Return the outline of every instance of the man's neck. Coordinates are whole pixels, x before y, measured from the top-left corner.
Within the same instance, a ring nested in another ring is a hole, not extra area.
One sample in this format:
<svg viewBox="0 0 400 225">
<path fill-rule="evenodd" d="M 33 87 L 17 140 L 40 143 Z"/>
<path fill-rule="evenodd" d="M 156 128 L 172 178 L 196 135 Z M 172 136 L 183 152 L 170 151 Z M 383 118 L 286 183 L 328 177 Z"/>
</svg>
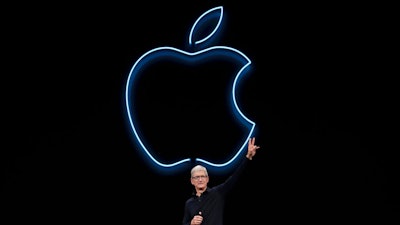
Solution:
<svg viewBox="0 0 400 225">
<path fill-rule="evenodd" d="M 201 196 L 201 194 L 208 188 L 206 187 L 204 188 L 202 188 L 196 189 L 196 194 L 197 196 Z"/>
</svg>

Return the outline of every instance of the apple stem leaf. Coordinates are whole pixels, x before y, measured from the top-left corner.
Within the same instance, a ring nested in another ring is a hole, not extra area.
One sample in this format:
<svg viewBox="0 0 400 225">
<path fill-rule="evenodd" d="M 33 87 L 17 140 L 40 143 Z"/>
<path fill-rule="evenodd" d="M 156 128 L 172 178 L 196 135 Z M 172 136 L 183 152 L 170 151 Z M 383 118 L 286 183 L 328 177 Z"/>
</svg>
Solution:
<svg viewBox="0 0 400 225">
<path fill-rule="evenodd" d="M 217 33 L 218 29 L 220 26 L 222 21 L 223 15 L 223 8 L 222 6 L 218 6 L 207 11 L 200 16 L 195 22 L 192 27 L 190 31 L 189 38 L 189 44 L 192 45 L 197 45 L 205 42 L 208 40 Z M 215 21 L 217 18 L 217 22 L 214 25 L 214 29 L 209 29 L 210 21 Z M 210 33 L 207 35 L 202 34 L 202 31 L 206 31 L 205 30 Z M 198 36 L 206 36 L 202 38 L 197 40 Z"/>
</svg>

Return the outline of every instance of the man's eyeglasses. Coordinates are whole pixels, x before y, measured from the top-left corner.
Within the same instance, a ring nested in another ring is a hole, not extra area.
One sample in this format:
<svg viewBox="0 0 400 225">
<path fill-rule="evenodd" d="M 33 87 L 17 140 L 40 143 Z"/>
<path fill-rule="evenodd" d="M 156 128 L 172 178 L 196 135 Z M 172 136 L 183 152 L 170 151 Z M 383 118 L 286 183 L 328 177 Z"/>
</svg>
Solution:
<svg viewBox="0 0 400 225">
<path fill-rule="evenodd" d="M 203 175 L 199 176 L 196 176 L 192 177 L 192 179 L 197 180 L 201 179 L 199 178 L 204 179 L 208 177 L 209 176 Z"/>
</svg>

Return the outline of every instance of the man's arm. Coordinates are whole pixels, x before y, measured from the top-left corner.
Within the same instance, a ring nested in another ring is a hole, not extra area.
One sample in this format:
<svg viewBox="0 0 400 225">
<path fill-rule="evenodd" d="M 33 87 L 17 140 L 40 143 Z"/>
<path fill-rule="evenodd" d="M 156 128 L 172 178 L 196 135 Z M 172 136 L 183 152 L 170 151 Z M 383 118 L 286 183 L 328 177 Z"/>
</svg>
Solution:
<svg viewBox="0 0 400 225">
<path fill-rule="evenodd" d="M 246 156 L 246 158 L 243 158 L 242 161 L 237 168 L 233 174 L 223 183 L 217 186 L 217 187 L 221 192 L 225 194 L 232 189 L 235 184 L 239 179 L 246 167 L 249 161 L 255 156 L 256 152 L 256 150 L 260 148 L 259 146 L 255 145 L 255 139 L 254 137 L 249 139 L 248 146 L 248 150 Z"/>
</svg>

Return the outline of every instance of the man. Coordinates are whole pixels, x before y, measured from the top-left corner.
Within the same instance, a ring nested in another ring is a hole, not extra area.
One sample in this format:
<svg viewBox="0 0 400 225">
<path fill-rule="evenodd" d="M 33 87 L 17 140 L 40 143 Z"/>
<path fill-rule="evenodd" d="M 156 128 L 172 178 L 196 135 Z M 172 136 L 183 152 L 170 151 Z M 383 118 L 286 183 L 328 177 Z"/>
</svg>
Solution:
<svg viewBox="0 0 400 225">
<path fill-rule="evenodd" d="M 209 180 L 208 173 L 206 168 L 200 165 L 194 166 L 191 171 L 191 183 L 195 189 L 191 198 L 188 199 L 185 204 L 184 213 L 182 224 L 185 225 L 223 225 L 223 213 L 226 195 L 232 188 L 237 181 L 240 175 L 249 161 L 253 158 L 256 153 L 256 150 L 260 148 L 259 146 L 255 145 L 255 137 L 249 139 L 248 144 L 248 148 L 246 156 L 236 170 L 225 182 L 214 187 L 207 187 Z"/>
</svg>

